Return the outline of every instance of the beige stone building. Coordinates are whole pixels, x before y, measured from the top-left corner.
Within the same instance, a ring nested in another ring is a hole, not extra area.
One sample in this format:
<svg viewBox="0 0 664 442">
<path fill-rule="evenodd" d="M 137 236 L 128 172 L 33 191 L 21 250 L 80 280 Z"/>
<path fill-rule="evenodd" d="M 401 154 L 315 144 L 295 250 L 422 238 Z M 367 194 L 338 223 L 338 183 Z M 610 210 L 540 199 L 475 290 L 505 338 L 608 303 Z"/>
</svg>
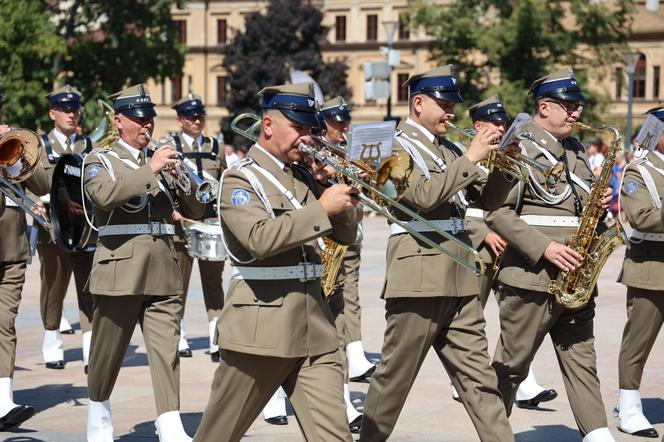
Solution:
<svg viewBox="0 0 664 442">
<path fill-rule="evenodd" d="M 189 90 L 202 96 L 208 107 L 208 135 L 218 132 L 221 118 L 229 114 L 224 106 L 227 94 L 226 73 L 222 65 L 224 45 L 231 41 L 235 33 L 244 28 L 244 19 L 247 14 L 265 7 L 267 1 L 225 0 L 187 1 L 184 10 L 173 9 L 173 16 L 179 25 L 181 39 L 188 47 L 183 75 L 160 84 L 151 83 L 150 88 L 158 106 L 157 134 L 177 129 L 174 112 L 170 105 Z M 380 51 L 387 41 L 383 22 L 398 20 L 401 12 L 408 8 L 409 0 L 321 0 L 324 12 L 324 24 L 329 27 L 327 42 L 323 47 L 324 59 L 344 58 L 349 66 L 348 82 L 353 92 L 353 114 L 356 121 L 375 121 L 384 118 L 387 110 L 386 100 L 365 100 L 363 64 L 367 61 L 384 61 L 385 57 Z M 644 1 L 637 1 L 638 12 L 635 18 L 633 35 L 629 43 L 631 48 L 642 55 L 636 67 L 634 97 L 634 109 L 635 125 L 641 121 L 640 114 L 664 100 L 664 81 L 661 70 L 664 63 L 664 4 L 657 13 L 645 11 Z M 394 37 L 394 46 L 400 53 L 400 63 L 394 67 L 392 75 L 392 114 L 403 117 L 407 114 L 406 92 L 399 87 L 409 75 L 432 66 L 426 46 L 428 38 L 421 30 L 414 30 L 400 23 Z M 609 96 L 612 101 L 607 119 L 617 123 L 624 122 L 627 111 L 627 78 L 625 65 L 617 65 L 596 74 L 596 80 L 592 86 Z M 431 0 L 442 5 L 452 0 Z"/>
</svg>

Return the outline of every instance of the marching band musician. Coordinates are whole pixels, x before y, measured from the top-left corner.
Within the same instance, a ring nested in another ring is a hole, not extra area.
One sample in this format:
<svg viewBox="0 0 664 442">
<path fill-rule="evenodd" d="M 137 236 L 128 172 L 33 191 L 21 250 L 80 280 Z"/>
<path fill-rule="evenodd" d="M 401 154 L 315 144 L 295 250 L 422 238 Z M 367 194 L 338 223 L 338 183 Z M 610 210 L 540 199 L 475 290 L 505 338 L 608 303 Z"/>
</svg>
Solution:
<svg viewBox="0 0 664 442">
<path fill-rule="evenodd" d="M 40 311 L 45 331 L 42 351 L 46 367 L 52 369 L 61 369 L 65 367 L 63 343 L 60 332 L 60 323 L 63 316 L 63 303 L 72 273 L 73 271 L 78 301 L 80 325 L 83 333 L 83 367 L 87 371 L 91 339 L 91 325 L 93 305 L 93 298 L 86 289 L 86 282 L 92 267 L 93 252 L 66 252 L 53 240 L 48 232 L 39 225 L 37 245 L 40 263 L 41 288 L 40 295 Z M 42 163 L 52 182 L 55 166 L 62 154 L 85 154 L 91 151 L 92 145 L 88 137 L 78 137 L 76 130 L 81 113 L 81 92 L 67 84 L 55 90 L 47 96 L 50 104 L 49 116 L 54 123 L 54 128 L 47 134 L 40 135 L 45 152 L 42 158 Z M 48 209 L 51 196 L 47 191 L 42 200 Z M 72 201 L 72 211 L 80 212 L 83 207 Z"/>
<path fill-rule="evenodd" d="M 584 442 L 614 441 L 609 431 L 597 374 L 593 331 L 594 299 L 578 310 L 569 310 L 558 304 L 548 292 L 548 286 L 559 270 L 573 270 L 581 264 L 582 256 L 566 245 L 576 232 L 580 216 L 594 180 L 583 146 L 571 134 L 574 124 L 580 117 L 585 100 L 572 71 L 569 67 L 534 81 L 530 89 L 535 101 L 535 116 L 524 128 L 534 141 L 522 140 L 520 145 L 528 157 L 552 164 L 561 161 L 565 166 L 565 176 L 552 188 L 544 183 L 543 178 L 531 176 L 528 185 L 521 183 L 513 189 L 503 206 L 485 216 L 488 227 L 502 237 L 509 245 L 503 254 L 501 270 L 498 276 L 499 286 L 498 300 L 500 313 L 501 333 L 492 364 L 498 376 L 500 390 L 509 415 L 518 385 L 526 378 L 534 355 L 547 334 L 551 336 L 563 377 L 569 401 Z M 602 201 L 606 208 L 612 199 L 609 188 Z"/>
<path fill-rule="evenodd" d="M 371 380 L 364 408 L 364 416 L 360 436 L 361 441 L 385 441 L 391 433 L 422 363 L 431 346 L 435 350 L 459 393 L 480 438 L 484 441 L 513 441 L 514 437 L 497 386 L 496 374 L 490 366 L 482 307 L 478 297 L 479 285 L 475 275 L 440 251 L 431 249 L 419 242 L 402 227 L 391 223 L 387 252 L 387 273 L 382 295 L 386 302 L 386 329 L 380 362 Z M 479 205 L 486 209 L 497 207 L 504 199 L 512 185 L 501 173 L 487 174 L 476 165 L 498 146 L 491 142 L 500 134 L 493 128 L 482 129 L 463 155 L 454 144 L 443 138 L 440 145 L 437 136 L 447 133 L 446 121 L 454 117 L 453 106 L 462 100 L 451 64 L 411 76 L 405 84 L 409 90 L 409 118 L 399 125 L 393 151 L 407 151 L 415 164 L 411 183 L 400 201 L 466 243 L 470 243 L 464 218 L 466 201 L 480 201 Z M 454 245 L 417 223 L 411 223 L 414 229 L 424 232 L 461 257 L 469 257 L 460 245 Z"/>
<path fill-rule="evenodd" d="M 1 236 L 0 245 L 0 431 L 16 427 L 35 414 L 33 406 L 16 404 L 13 400 L 13 379 L 15 364 L 17 339 L 16 335 L 15 322 L 21 298 L 27 265 L 27 261 L 30 255 L 25 212 L 2 193 L 0 193 L 0 225 Z M 50 187 L 48 175 L 40 164 L 34 172 L 23 184 L 32 192 L 39 195 L 47 193 Z M 4 100 L 4 91 L 0 84 L 0 121 L 2 114 L 2 107 Z M 0 129 L 0 136 L 10 129 L 4 125 Z M 12 192 L 7 187 L 6 192 Z"/>
<path fill-rule="evenodd" d="M 662 220 L 662 195 L 664 191 L 664 134 L 658 140 L 654 140 L 635 153 L 634 160 L 625 168 L 621 189 L 621 200 L 629 223 L 633 230 L 618 281 L 627 286 L 627 321 L 624 328 L 619 357 L 619 430 L 636 436 L 657 438 L 658 433 L 643 413 L 639 389 L 645 364 L 664 321 L 664 254 L 660 243 L 664 240 L 664 224 Z M 664 107 L 659 106 L 646 112 L 664 122 Z"/>
<path fill-rule="evenodd" d="M 198 173 L 199 178 L 212 181 L 218 181 L 226 167 L 226 162 L 224 152 L 219 153 L 219 145 L 217 140 L 203 135 L 206 121 L 206 111 L 201 97 L 190 93 L 175 103 L 172 107 L 177 113 L 177 122 L 182 129 L 180 133 L 173 136 L 176 149 L 183 154 L 189 166 Z M 200 273 L 203 295 L 208 317 L 209 327 L 209 351 L 213 362 L 219 362 L 219 351 L 215 338 L 216 323 L 224 304 L 224 294 L 222 284 L 222 275 L 224 267 L 224 261 L 215 261 L 199 259 L 198 264 Z M 185 234 L 182 223 L 176 222 L 176 234 L 174 238 L 178 259 L 182 273 L 183 291 L 183 318 L 193 262 L 193 258 L 188 254 L 185 239 Z M 183 319 L 181 325 L 181 335 L 178 348 L 181 357 L 191 357 L 192 354 L 187 342 Z M 196 221 L 204 222 L 209 221 L 216 222 L 218 217 L 213 202 L 206 204 L 205 215 Z"/>
<path fill-rule="evenodd" d="M 158 417 L 155 424 L 161 442 L 182 442 L 192 440 L 184 431 L 179 414 L 179 358 L 178 353 L 179 323 L 182 313 L 182 282 L 172 237 L 174 232 L 172 215 L 176 198 L 184 216 L 201 217 L 205 207 L 194 199 L 194 190 L 180 189 L 159 177 L 163 170 L 174 166 L 178 152 L 170 146 L 160 147 L 146 163 L 146 151 L 154 128 L 155 106 L 145 85 L 138 84 L 110 96 L 120 139 L 107 151 L 95 151 L 87 157 L 84 170 L 84 188 L 93 206 L 99 236 L 89 283 L 90 291 L 96 296 L 93 323 L 93 338 L 88 379 L 89 400 L 87 433 L 89 441 L 109 442 L 114 439 L 109 400 L 137 321 L 141 325 L 150 367 Z"/>
<path fill-rule="evenodd" d="M 343 293 L 343 313 L 346 332 L 346 343 L 345 350 L 347 362 L 347 369 L 350 380 L 357 381 L 368 379 L 375 370 L 375 365 L 368 361 L 365 355 L 361 339 L 361 312 L 358 289 L 361 254 L 361 222 L 363 214 L 362 208 L 358 206 L 357 213 L 360 222 L 358 240 L 348 248 L 343 261 L 345 279 L 335 288 Z M 342 97 L 336 97 L 322 104 L 319 114 L 323 119 L 326 127 L 325 138 L 332 143 L 341 145 L 346 143 L 346 138 L 348 134 L 351 120 L 349 106 Z"/>
<path fill-rule="evenodd" d="M 338 351 L 338 340 L 333 319 L 322 293 L 320 277 L 323 273 L 321 262 L 322 237 L 329 235 L 337 242 L 348 245 L 355 241 L 357 220 L 353 208 L 358 205 L 357 190 L 340 183 L 323 190 L 307 170 L 297 163 L 304 159 L 298 146 L 318 124 L 312 84 L 302 83 L 268 87 L 261 91 L 262 100 L 261 133 L 246 159 L 224 174 L 219 205 L 225 242 L 234 267 L 227 301 L 218 324 L 221 362 L 215 373 L 211 393 L 195 441 L 236 441 L 240 439 L 279 386 L 283 387 L 293 406 L 300 426 L 307 440 L 352 440 L 346 420 L 343 393 L 343 373 Z"/>
<path fill-rule="evenodd" d="M 469 221 L 469 234 L 473 245 L 478 245 L 478 250 L 481 254 L 486 266 L 486 272 L 480 276 L 480 299 L 485 308 L 490 293 L 494 286 L 497 269 L 494 269 L 507 244 L 499 235 L 489 229 L 484 221 L 484 213 L 481 209 L 469 208 L 465 214 Z M 495 127 L 502 136 L 507 128 L 509 117 L 499 96 L 496 95 L 472 106 L 467 110 L 473 122 L 474 129 L 478 131 L 487 126 Z M 516 405 L 521 408 L 536 408 L 539 403 L 554 400 L 557 396 L 557 392 L 552 389 L 545 389 L 538 384 L 533 371 L 529 368 L 528 376 L 518 387 L 516 395 Z"/>
</svg>

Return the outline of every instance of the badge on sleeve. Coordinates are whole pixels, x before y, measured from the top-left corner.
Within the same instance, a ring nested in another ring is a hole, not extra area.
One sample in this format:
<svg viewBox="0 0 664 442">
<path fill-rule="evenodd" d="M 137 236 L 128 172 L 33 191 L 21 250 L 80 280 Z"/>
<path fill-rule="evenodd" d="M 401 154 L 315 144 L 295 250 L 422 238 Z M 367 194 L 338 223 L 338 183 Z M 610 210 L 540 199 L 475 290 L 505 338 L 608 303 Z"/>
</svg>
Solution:
<svg viewBox="0 0 664 442">
<path fill-rule="evenodd" d="M 631 194 L 635 193 L 638 189 L 638 183 L 634 180 L 629 180 L 625 185 L 625 189 L 626 193 L 631 195 Z"/>
<path fill-rule="evenodd" d="M 88 177 L 92 178 L 93 177 L 94 177 L 99 173 L 100 167 L 99 165 L 95 164 L 88 168 Z"/>
<path fill-rule="evenodd" d="M 242 189 L 235 189 L 232 193 L 231 197 L 231 201 L 232 205 L 236 206 L 239 205 L 245 205 L 249 203 L 250 201 L 250 196 L 248 192 L 246 190 Z"/>
</svg>

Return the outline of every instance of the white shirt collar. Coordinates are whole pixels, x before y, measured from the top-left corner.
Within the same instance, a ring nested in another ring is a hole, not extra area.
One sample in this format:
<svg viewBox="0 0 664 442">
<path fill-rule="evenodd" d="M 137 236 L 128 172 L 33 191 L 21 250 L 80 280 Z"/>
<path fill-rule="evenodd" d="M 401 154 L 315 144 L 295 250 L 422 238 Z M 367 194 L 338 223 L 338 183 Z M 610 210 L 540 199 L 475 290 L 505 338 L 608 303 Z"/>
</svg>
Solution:
<svg viewBox="0 0 664 442">
<path fill-rule="evenodd" d="M 405 121 L 407 125 L 408 124 L 413 126 L 420 130 L 427 138 L 432 144 L 435 138 L 435 135 L 433 134 L 427 129 L 418 123 L 413 120 L 410 117 Z"/>
<path fill-rule="evenodd" d="M 281 170 L 283 170 L 286 164 L 278 159 L 264 148 L 257 143 L 254 146 L 261 150 L 263 152 L 275 162 Z"/>
<path fill-rule="evenodd" d="M 186 133 L 182 132 L 182 137 L 187 146 L 191 148 L 192 144 L 193 144 L 194 138 Z M 199 151 L 203 143 L 203 135 L 201 134 L 196 140 L 198 144 Z"/>
<path fill-rule="evenodd" d="M 68 137 L 57 129 L 58 128 L 54 128 L 53 133 L 58 142 L 62 145 L 63 148 L 66 148 L 66 141 Z M 75 133 L 69 137 L 71 144 L 71 146 L 73 146 L 75 142 L 76 135 Z"/>
<path fill-rule="evenodd" d="M 119 138 L 119 144 L 125 148 L 132 156 L 137 162 L 139 158 L 139 152 L 142 150 L 139 148 L 137 148 L 130 145 L 123 140 Z M 146 147 L 142 149 L 144 153 L 145 158 L 147 159 L 147 147 Z"/>
</svg>

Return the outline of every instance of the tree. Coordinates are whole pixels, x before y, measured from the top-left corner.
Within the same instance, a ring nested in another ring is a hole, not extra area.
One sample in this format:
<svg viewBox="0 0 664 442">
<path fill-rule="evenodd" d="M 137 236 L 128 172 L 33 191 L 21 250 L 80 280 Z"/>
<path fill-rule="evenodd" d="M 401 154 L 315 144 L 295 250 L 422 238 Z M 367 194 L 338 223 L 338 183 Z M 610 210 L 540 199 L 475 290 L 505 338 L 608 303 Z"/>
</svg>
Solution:
<svg viewBox="0 0 664 442">
<path fill-rule="evenodd" d="M 257 12 L 247 15 L 244 32 L 237 32 L 232 41 L 226 48 L 223 65 L 227 69 L 230 92 L 228 102 L 228 108 L 232 116 L 244 112 L 257 112 L 259 108 L 258 92 L 267 85 L 285 84 L 289 78 L 290 70 L 300 70 L 309 72 L 317 81 L 326 97 L 341 95 L 348 99 L 352 93 L 346 84 L 346 75 L 347 65 L 341 59 L 326 63 L 322 59 L 320 46 L 325 40 L 327 29 L 322 23 L 323 14 L 318 6 L 313 1 L 303 0 L 270 0 L 265 13 Z"/>
<path fill-rule="evenodd" d="M 550 1 L 538 0 L 458 0 L 445 7 L 434 6 L 422 0 L 418 0 L 408 12 L 414 24 L 422 26 L 433 39 L 431 46 L 433 59 L 442 64 L 452 63 L 458 67 L 460 81 L 466 107 L 498 92 L 512 113 L 531 111 L 533 102 L 527 91 L 533 81 L 562 66 L 572 65 L 582 86 L 590 75 L 599 78 L 607 74 L 608 67 L 623 56 L 631 24 L 631 15 L 634 9 L 634 0 L 614 0 L 610 2 L 591 2 L 587 0 Z M 588 116 L 584 110 L 584 120 L 595 120 L 608 102 L 609 98 L 584 86 L 584 93 L 589 99 L 586 108 L 590 111 Z"/>
<path fill-rule="evenodd" d="M 185 48 L 179 41 L 178 29 L 171 17 L 171 8 L 183 6 L 184 0 L 70 0 L 66 2 L 51 0 L 4 0 L 0 5 L 1 19 L 6 24 L 0 31 L 0 71 L 8 100 L 5 112 L 11 123 L 25 127 L 50 126 L 46 111 L 48 105 L 44 97 L 57 85 L 70 83 L 83 93 L 88 126 L 94 126 L 100 114 L 96 102 L 97 98 L 103 98 L 127 85 L 143 82 L 150 78 L 158 80 L 182 74 Z"/>
</svg>

